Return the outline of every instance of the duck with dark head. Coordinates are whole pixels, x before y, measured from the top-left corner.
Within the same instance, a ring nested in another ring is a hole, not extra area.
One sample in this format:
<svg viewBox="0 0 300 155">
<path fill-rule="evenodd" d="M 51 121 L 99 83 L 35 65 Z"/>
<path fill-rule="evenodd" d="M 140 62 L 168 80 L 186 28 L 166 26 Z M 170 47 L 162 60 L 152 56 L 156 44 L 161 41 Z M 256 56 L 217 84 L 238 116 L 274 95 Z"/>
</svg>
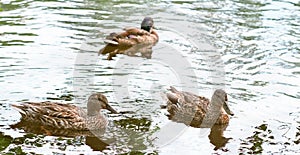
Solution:
<svg viewBox="0 0 300 155">
<path fill-rule="evenodd" d="M 152 50 L 152 46 L 153 46 L 157 43 L 159 38 L 157 33 L 154 29 L 154 22 L 152 18 L 150 17 L 145 17 L 142 22 L 141 24 L 141 28 L 137 28 L 133 27 L 129 28 L 124 28 L 124 32 L 118 33 L 112 33 L 108 36 L 106 38 L 104 41 L 106 43 L 105 47 L 100 50 L 98 54 L 106 54 L 108 53 L 109 55 L 107 59 L 110 60 L 117 54 L 125 54 L 131 56 L 137 56 L 136 53 L 141 53 L 141 57 L 151 58 Z"/>
</svg>

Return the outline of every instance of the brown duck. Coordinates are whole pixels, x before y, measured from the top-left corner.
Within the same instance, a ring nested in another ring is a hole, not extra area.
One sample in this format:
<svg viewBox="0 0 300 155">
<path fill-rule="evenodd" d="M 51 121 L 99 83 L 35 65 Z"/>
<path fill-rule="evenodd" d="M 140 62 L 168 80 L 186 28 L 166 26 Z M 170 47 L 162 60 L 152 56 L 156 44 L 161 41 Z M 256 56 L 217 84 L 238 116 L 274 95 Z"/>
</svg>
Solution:
<svg viewBox="0 0 300 155">
<path fill-rule="evenodd" d="M 12 106 L 18 109 L 18 110 L 22 116 L 22 119 L 29 122 L 37 123 L 44 126 L 49 126 L 55 128 L 61 129 L 82 130 L 92 130 L 105 129 L 108 123 L 107 119 L 100 113 L 100 109 L 107 109 L 113 113 L 117 113 L 108 103 L 107 98 L 103 94 L 99 93 L 95 93 L 90 96 L 87 103 L 87 112 L 81 108 L 74 105 L 52 102 L 38 102 L 40 103 L 33 102 L 29 102 L 23 103 L 19 105 L 13 104 Z"/>
<path fill-rule="evenodd" d="M 168 100 L 167 103 L 167 110 L 169 113 L 169 118 L 174 121 L 184 123 L 196 127 L 204 127 L 208 125 L 211 126 L 215 124 L 229 124 L 229 118 L 228 114 L 233 116 L 233 114 L 229 108 L 227 102 L 227 95 L 225 91 L 220 89 L 216 89 L 210 101 L 208 98 L 196 95 L 192 93 L 181 91 L 176 90 L 175 88 L 171 86 L 170 91 L 166 95 Z"/>
<path fill-rule="evenodd" d="M 144 49 L 143 47 L 151 48 L 153 46 L 157 43 L 159 38 L 158 35 L 154 29 L 154 22 L 152 18 L 150 17 L 145 17 L 142 22 L 141 24 L 141 28 L 126 28 L 125 27 L 124 32 L 118 33 L 112 33 L 108 36 L 107 36 L 105 41 L 106 45 L 106 46 L 99 51 L 99 54 L 105 54 L 109 53 L 108 60 L 111 60 L 114 55 L 118 54 L 125 54 L 130 55 L 131 53 L 135 53 L 136 51 L 140 49 Z"/>
</svg>

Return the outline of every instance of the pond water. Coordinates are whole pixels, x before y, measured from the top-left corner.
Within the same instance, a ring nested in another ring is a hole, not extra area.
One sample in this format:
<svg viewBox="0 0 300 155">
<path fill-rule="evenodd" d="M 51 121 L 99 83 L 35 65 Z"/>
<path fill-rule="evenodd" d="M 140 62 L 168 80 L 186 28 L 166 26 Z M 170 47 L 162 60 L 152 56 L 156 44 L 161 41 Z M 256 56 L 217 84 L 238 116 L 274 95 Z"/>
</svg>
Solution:
<svg viewBox="0 0 300 155">
<path fill-rule="evenodd" d="M 50 154 L 171 154 L 299 154 L 300 132 L 300 23 L 300 2 L 295 0 L 227 0 L 223 1 L 195 0 L 156 0 L 148 1 L 124 0 L 116 1 L 68 0 L 64 1 L 58 0 L 0 0 L 0 7 L 0 147 L 0 151 L 4 153 L 15 152 L 19 154 L 25 153 Z M 104 135 L 96 137 L 86 133 L 78 133 L 63 131 L 54 131 L 49 135 L 44 129 L 29 125 L 21 127 L 13 126 L 20 121 L 21 115 L 9 105 L 26 101 L 55 101 L 75 104 L 84 108 L 87 98 L 93 92 L 101 92 L 107 96 L 111 106 L 123 114 L 111 114 L 103 111 L 110 121 L 110 125 Z M 159 107 L 165 103 L 162 95 L 171 85 L 181 90 L 187 90 L 209 98 L 215 89 L 222 88 L 228 93 L 229 106 L 235 114 L 231 119 L 228 126 L 209 129 L 188 127 L 168 120 L 166 110 Z M 138 26 L 145 15 L 153 17 L 160 40 L 152 49 L 151 59 L 119 55 L 109 62 L 104 55 L 98 56 L 98 51 L 104 46 L 103 39 L 111 32 L 121 31 L 125 27 Z"/>
</svg>

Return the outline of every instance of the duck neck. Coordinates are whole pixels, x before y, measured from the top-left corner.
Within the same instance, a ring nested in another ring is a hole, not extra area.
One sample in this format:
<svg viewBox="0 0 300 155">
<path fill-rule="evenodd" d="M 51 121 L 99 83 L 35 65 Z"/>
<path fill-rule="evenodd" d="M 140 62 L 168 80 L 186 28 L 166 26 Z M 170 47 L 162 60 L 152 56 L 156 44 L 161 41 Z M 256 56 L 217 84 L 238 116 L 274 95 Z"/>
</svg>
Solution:
<svg viewBox="0 0 300 155">
<path fill-rule="evenodd" d="M 95 110 L 90 110 L 88 109 L 87 115 L 89 116 L 93 116 L 98 115 L 98 112 L 94 111 Z"/>
<path fill-rule="evenodd" d="M 204 118 L 202 123 L 207 124 L 215 124 L 219 117 L 220 117 L 222 108 L 222 104 L 219 104 L 219 102 L 221 102 L 218 98 L 212 97 L 210 104 L 208 106 L 207 112 Z"/>
<path fill-rule="evenodd" d="M 97 101 L 95 101 L 92 99 L 88 101 L 87 106 L 87 115 L 89 116 L 93 116 L 98 115 L 100 110 L 97 106 L 97 102 L 96 104 Z"/>
<path fill-rule="evenodd" d="M 152 26 L 141 26 L 141 29 L 146 30 L 144 31 L 150 32 L 152 28 Z"/>
<path fill-rule="evenodd" d="M 159 37 L 155 30 L 152 29 L 151 32 L 151 34 L 155 35 L 157 37 L 157 41 Z"/>
</svg>

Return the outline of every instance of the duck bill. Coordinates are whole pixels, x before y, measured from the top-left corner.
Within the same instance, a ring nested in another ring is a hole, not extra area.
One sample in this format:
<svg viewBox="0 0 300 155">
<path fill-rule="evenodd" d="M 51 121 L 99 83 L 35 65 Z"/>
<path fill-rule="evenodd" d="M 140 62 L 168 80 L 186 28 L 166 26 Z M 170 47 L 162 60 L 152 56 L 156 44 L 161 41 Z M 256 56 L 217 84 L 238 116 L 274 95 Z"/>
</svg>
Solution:
<svg viewBox="0 0 300 155">
<path fill-rule="evenodd" d="M 230 110 L 228 105 L 227 102 L 224 102 L 223 107 L 227 114 L 231 115 L 232 116 L 235 114 Z"/>
<path fill-rule="evenodd" d="M 106 109 L 110 111 L 115 114 L 119 113 L 115 110 L 109 105 L 107 105 Z"/>
</svg>

